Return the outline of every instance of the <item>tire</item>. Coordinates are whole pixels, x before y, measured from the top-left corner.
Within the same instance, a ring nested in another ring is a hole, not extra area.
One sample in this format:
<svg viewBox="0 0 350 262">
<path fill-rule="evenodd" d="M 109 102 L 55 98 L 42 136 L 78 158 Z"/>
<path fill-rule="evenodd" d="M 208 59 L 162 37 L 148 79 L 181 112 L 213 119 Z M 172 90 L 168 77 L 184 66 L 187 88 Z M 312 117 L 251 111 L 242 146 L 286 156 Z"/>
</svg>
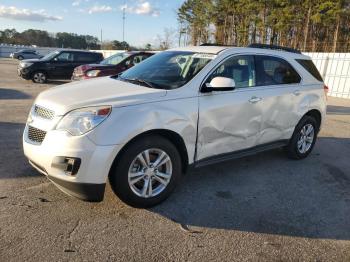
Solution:
<svg viewBox="0 0 350 262">
<path fill-rule="evenodd" d="M 45 72 L 41 71 L 37 71 L 33 73 L 32 77 L 32 81 L 35 83 L 37 83 L 42 84 L 47 82 L 47 74 Z"/>
<path fill-rule="evenodd" d="M 116 160 L 111 170 L 109 178 L 112 189 L 117 196 L 125 203 L 131 206 L 139 208 L 146 208 L 154 206 L 160 203 L 166 199 L 174 189 L 181 176 L 182 170 L 182 164 L 180 155 L 176 147 L 168 140 L 161 136 L 151 135 L 136 140 L 129 145 Z M 160 161 L 160 165 L 157 167 L 156 162 L 161 155 L 164 161 Z M 149 158 L 146 157 L 148 151 Z M 154 162 L 155 166 L 151 167 Z M 152 186 L 146 186 L 147 184 Z M 165 160 L 166 162 L 162 164 Z"/>
<path fill-rule="evenodd" d="M 285 149 L 289 158 L 296 159 L 303 159 L 307 157 L 311 152 L 315 144 L 317 138 L 318 130 L 319 126 L 317 122 L 313 117 L 309 116 L 304 116 L 299 122 L 295 128 L 294 132 L 288 144 Z"/>
<path fill-rule="evenodd" d="M 23 60 L 24 59 L 23 56 L 19 55 L 21 56 L 18 56 L 18 60 Z"/>
</svg>

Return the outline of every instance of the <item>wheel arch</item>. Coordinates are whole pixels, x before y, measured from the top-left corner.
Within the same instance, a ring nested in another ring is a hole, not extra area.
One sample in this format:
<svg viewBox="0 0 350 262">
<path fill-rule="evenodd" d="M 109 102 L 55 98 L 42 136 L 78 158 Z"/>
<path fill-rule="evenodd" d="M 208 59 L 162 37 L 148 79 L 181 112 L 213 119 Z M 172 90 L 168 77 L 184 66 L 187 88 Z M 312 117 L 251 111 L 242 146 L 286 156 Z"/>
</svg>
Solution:
<svg viewBox="0 0 350 262">
<path fill-rule="evenodd" d="M 312 109 L 310 110 L 303 115 L 305 116 L 309 116 L 313 117 L 316 121 L 318 125 L 318 130 L 320 129 L 322 121 L 322 115 L 320 111 L 316 109 Z"/>
<path fill-rule="evenodd" d="M 156 135 L 161 136 L 167 139 L 172 143 L 173 143 L 179 152 L 181 159 L 182 165 L 182 169 L 183 173 L 186 173 L 189 163 L 188 151 L 187 150 L 186 145 L 183 139 L 179 134 L 174 131 L 167 129 L 154 129 L 143 132 L 137 135 L 127 142 L 117 154 L 114 159 L 111 167 L 109 172 L 109 176 L 123 153 L 126 151 L 129 145 L 140 138 L 152 135 Z"/>
<path fill-rule="evenodd" d="M 40 72 L 42 72 L 46 74 L 46 78 L 48 79 L 49 78 L 49 74 L 47 70 L 38 68 L 39 69 L 34 69 L 32 73 L 31 74 L 31 80 L 33 78 L 35 73 Z"/>
</svg>

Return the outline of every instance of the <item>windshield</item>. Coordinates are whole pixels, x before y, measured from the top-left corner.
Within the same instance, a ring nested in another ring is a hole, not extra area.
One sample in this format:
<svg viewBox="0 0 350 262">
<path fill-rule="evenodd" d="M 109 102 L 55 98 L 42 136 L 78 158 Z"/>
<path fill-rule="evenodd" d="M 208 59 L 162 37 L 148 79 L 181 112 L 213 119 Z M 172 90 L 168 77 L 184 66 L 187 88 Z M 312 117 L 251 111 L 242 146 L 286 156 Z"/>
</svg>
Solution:
<svg viewBox="0 0 350 262">
<path fill-rule="evenodd" d="M 100 64 L 111 65 L 115 65 L 119 63 L 126 58 L 130 56 L 130 54 L 126 52 L 122 52 L 124 53 L 119 53 L 111 56 L 103 60 Z"/>
<path fill-rule="evenodd" d="M 127 80 L 135 81 L 139 83 L 148 83 L 148 86 L 164 89 L 175 89 L 181 87 L 189 81 L 207 64 L 216 56 L 212 54 L 197 53 L 185 51 L 164 51 L 145 60 L 141 63 L 124 72 L 120 76 L 120 80 L 129 81 Z"/>
<path fill-rule="evenodd" d="M 59 55 L 59 51 L 55 51 L 53 52 L 52 52 L 46 55 L 42 58 L 40 59 L 43 60 L 50 60 L 56 56 L 58 53 Z"/>
</svg>

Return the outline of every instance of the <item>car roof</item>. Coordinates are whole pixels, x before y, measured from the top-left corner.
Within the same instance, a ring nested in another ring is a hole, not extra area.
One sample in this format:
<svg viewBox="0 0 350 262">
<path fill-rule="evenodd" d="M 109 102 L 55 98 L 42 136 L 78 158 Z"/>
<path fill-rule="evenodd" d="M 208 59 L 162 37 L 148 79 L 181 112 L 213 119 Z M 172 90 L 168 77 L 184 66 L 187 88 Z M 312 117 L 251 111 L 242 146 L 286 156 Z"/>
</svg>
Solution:
<svg viewBox="0 0 350 262">
<path fill-rule="evenodd" d="M 56 49 L 58 50 L 54 50 L 53 52 L 57 52 L 55 51 L 62 52 L 66 51 L 70 52 L 74 52 L 87 53 L 102 54 L 99 52 L 95 52 L 87 50 L 71 49 Z"/>
<path fill-rule="evenodd" d="M 202 53 L 217 54 L 226 49 L 228 49 L 228 47 L 226 46 L 185 46 L 187 47 L 182 47 L 170 49 L 166 50 L 169 51 L 187 51 L 191 52 Z"/>
<path fill-rule="evenodd" d="M 143 53 L 150 54 L 154 54 L 154 52 L 150 51 L 126 51 L 127 53 L 132 54 L 138 54 Z"/>
<path fill-rule="evenodd" d="M 32 51 L 36 51 L 33 49 L 22 49 L 16 52 L 23 52 Z"/>
<path fill-rule="evenodd" d="M 262 48 L 244 47 L 217 46 L 212 45 L 210 46 L 191 46 L 175 48 L 167 50 L 168 51 L 186 51 L 202 53 L 218 54 L 224 51 L 226 52 L 224 53 L 245 53 L 275 55 L 277 55 L 285 57 L 305 59 L 309 59 L 311 58 L 307 56 L 302 54 L 290 52 L 282 50 L 278 50 Z"/>
</svg>

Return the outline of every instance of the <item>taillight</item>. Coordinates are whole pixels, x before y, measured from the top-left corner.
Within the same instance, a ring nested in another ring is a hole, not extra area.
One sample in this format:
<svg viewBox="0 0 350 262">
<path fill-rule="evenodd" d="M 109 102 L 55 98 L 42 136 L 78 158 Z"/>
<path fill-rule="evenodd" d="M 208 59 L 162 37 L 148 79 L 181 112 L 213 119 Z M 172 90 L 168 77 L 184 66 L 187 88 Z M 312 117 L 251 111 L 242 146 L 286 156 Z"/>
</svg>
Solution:
<svg viewBox="0 0 350 262">
<path fill-rule="evenodd" d="M 326 85 L 324 85 L 324 92 L 326 97 L 327 97 L 329 90 L 328 86 Z"/>
</svg>

